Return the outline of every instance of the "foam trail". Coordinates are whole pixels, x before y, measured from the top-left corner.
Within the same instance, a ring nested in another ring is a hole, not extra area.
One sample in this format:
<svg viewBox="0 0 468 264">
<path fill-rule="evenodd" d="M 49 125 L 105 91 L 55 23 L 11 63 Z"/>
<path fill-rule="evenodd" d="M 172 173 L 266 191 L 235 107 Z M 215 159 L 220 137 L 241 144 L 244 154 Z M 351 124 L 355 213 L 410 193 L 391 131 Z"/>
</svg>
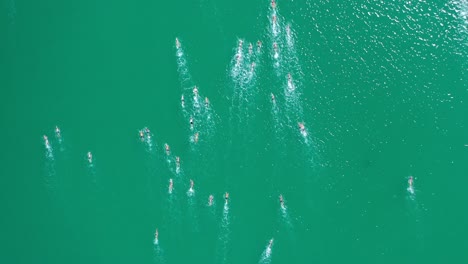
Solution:
<svg viewBox="0 0 468 264">
<path fill-rule="evenodd" d="M 188 213 L 190 221 L 190 225 L 195 233 L 199 231 L 198 216 L 196 208 L 197 206 L 196 198 L 194 189 L 192 188 L 191 187 L 187 193 L 188 197 Z"/>
<path fill-rule="evenodd" d="M 273 9 L 270 20 L 271 22 L 271 31 L 274 38 L 278 37 L 278 36 L 281 32 L 280 27 L 278 13 L 277 15 L 276 9 Z"/>
<path fill-rule="evenodd" d="M 166 263 L 164 256 L 164 251 L 161 246 L 160 246 L 158 241 L 155 238 L 154 243 L 155 261 L 162 264 Z"/>
<path fill-rule="evenodd" d="M 218 254 L 221 259 L 221 260 L 216 262 L 225 263 L 227 262 L 227 247 L 229 242 L 230 232 L 230 223 L 229 210 L 229 206 L 227 202 L 224 205 L 222 219 L 220 229 L 219 242 L 221 243 Z"/>
<path fill-rule="evenodd" d="M 171 179 L 169 179 L 168 193 L 171 194 L 173 193 L 173 180 Z"/>
<path fill-rule="evenodd" d="M 238 44 L 235 55 L 234 56 L 231 63 L 233 65 L 231 68 L 231 75 L 233 79 L 237 79 L 242 73 L 242 64 L 244 60 L 243 45 L 244 40 L 240 39 L 238 41 Z"/>
<path fill-rule="evenodd" d="M 287 83 L 284 88 L 285 106 L 286 114 L 288 118 L 292 122 L 296 122 L 303 119 L 303 110 L 301 98 L 301 94 L 297 86 L 298 85 L 293 82 L 295 81 L 287 81 Z"/>
<path fill-rule="evenodd" d="M 273 62 L 273 66 L 278 77 L 283 74 L 282 63 L 283 65 L 282 58 L 282 54 L 281 49 L 283 46 L 282 39 L 281 35 L 282 21 L 283 20 L 277 11 L 276 7 L 276 3 L 272 3 L 272 5 L 270 8 L 270 16 L 268 17 L 268 21 L 269 27 L 268 25 L 267 33 L 270 39 L 272 51 L 271 52 L 271 57 Z"/>
<path fill-rule="evenodd" d="M 279 98 L 278 98 L 273 94 L 271 94 L 271 113 L 273 124 L 273 129 L 275 136 L 276 141 L 275 145 L 282 147 L 280 143 L 284 142 L 283 141 L 284 135 L 284 127 L 282 115 L 283 114 L 279 106 L 280 101 L 278 103 Z"/>
<path fill-rule="evenodd" d="M 267 264 L 271 263 L 271 258 L 273 242 L 273 237 L 268 243 L 265 249 L 262 254 L 261 258 L 259 262 L 259 264 Z"/>
<path fill-rule="evenodd" d="M 57 125 L 55 128 L 55 138 L 58 143 L 58 144 L 60 147 L 60 151 L 63 152 L 65 151 L 65 149 L 63 145 L 63 137 L 62 137 L 60 129 L 59 129 Z"/>
<path fill-rule="evenodd" d="M 291 73 L 292 71 L 296 77 L 300 77 L 304 75 L 302 71 L 302 68 L 299 61 L 295 47 L 294 34 L 292 30 L 291 29 L 291 25 L 287 23 L 286 27 L 285 44 L 286 48 L 285 53 L 285 65 Z M 300 83 L 300 80 L 297 81 Z"/>
<path fill-rule="evenodd" d="M 176 50 L 177 64 L 177 68 L 181 82 L 182 85 L 184 90 L 191 89 L 189 88 L 193 85 L 192 82 L 192 78 L 188 69 L 187 62 L 184 51 L 178 38 L 176 38 Z"/>
<path fill-rule="evenodd" d="M 211 136 L 214 135 L 216 127 L 216 114 L 213 109 L 207 97 L 206 96 L 202 116 L 202 120 L 204 128 L 202 131 L 204 131 L 207 136 Z"/>
<path fill-rule="evenodd" d="M 180 175 L 181 173 L 180 159 L 177 155 L 176 157 L 176 170 L 175 168 L 176 175 Z"/>
<path fill-rule="evenodd" d="M 292 30 L 291 32 L 291 28 L 290 24 L 287 24 L 286 27 L 286 36 L 285 34 L 286 42 L 287 46 L 289 50 L 293 50 L 294 48 L 294 38 Z"/>
<path fill-rule="evenodd" d="M 52 146 L 51 146 L 47 136 L 44 135 L 43 137 L 45 149 L 45 154 L 46 158 L 50 160 L 54 160 L 53 150 Z"/>
<path fill-rule="evenodd" d="M 409 199 L 414 200 L 415 200 L 416 196 L 414 186 L 414 178 L 411 176 L 408 177 L 408 181 L 407 194 Z"/>
<path fill-rule="evenodd" d="M 277 76 L 280 76 L 282 73 L 282 58 L 280 54 L 280 50 L 279 46 L 277 42 L 273 42 L 272 45 L 272 55 L 273 65 L 275 69 Z"/>
<path fill-rule="evenodd" d="M 46 174 L 45 181 L 45 185 L 50 192 L 54 193 L 55 191 L 56 185 L 57 187 L 56 176 L 55 163 L 53 159 L 47 159 L 45 163 L 45 170 Z"/>
<path fill-rule="evenodd" d="M 280 206 L 280 212 L 282 221 L 284 224 L 288 229 L 290 232 L 294 227 L 291 218 L 289 215 L 288 211 L 286 206 Z"/>
<path fill-rule="evenodd" d="M 45 184 L 47 188 L 50 192 L 54 193 L 57 185 L 56 178 L 55 161 L 53 153 L 53 149 L 46 135 L 43 135 L 43 142 L 45 149 L 45 171 L 46 173 Z"/>
</svg>

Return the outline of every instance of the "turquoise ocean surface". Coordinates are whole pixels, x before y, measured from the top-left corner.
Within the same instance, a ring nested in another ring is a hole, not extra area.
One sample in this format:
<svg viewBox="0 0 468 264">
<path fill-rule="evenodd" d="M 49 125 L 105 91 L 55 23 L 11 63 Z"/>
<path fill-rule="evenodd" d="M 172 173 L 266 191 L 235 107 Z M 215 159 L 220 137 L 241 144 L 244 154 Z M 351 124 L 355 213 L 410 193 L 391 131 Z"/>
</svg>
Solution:
<svg viewBox="0 0 468 264">
<path fill-rule="evenodd" d="M 362 1 L 307 0 L 249 1 L 196 0 L 192 1 L 48 0 L 0 0 L 0 107 L 1 111 L 0 222 L 0 263 L 204 263 L 234 264 L 255 263 L 468 263 L 468 201 L 466 193 L 468 182 L 468 0 Z"/>
</svg>

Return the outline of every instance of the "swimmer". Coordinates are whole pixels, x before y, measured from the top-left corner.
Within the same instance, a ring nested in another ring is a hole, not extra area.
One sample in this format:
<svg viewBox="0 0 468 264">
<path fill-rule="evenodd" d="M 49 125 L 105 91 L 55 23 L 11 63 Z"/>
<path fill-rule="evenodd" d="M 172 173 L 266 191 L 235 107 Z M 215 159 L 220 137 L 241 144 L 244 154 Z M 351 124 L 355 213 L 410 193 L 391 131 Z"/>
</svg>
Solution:
<svg viewBox="0 0 468 264">
<path fill-rule="evenodd" d="M 205 106 L 208 107 L 209 107 L 209 101 L 208 97 L 205 97 Z"/>
<path fill-rule="evenodd" d="M 276 4 L 275 0 L 272 0 L 271 2 L 271 6 L 274 10 L 276 8 Z"/>
<path fill-rule="evenodd" d="M 241 54 L 237 54 L 236 57 L 236 65 L 237 67 L 240 63 L 241 58 Z"/>
<path fill-rule="evenodd" d="M 57 125 L 55 128 L 55 131 L 56 137 L 60 139 L 61 137 L 61 132 L 59 128 L 58 127 Z"/>
<path fill-rule="evenodd" d="M 299 122 L 298 125 L 301 132 L 302 133 L 306 132 L 305 131 L 305 127 L 303 122 Z"/>
<path fill-rule="evenodd" d="M 413 176 L 410 176 L 408 180 L 408 188 L 413 188 L 413 183 L 414 181 Z"/>
<path fill-rule="evenodd" d="M 271 249 L 272 245 L 273 245 L 274 239 L 272 239 L 274 238 L 270 239 L 268 247 L 269 248 Z"/>
<path fill-rule="evenodd" d="M 179 49 L 180 47 L 180 43 L 177 37 L 176 40 L 176 48 Z"/>
<path fill-rule="evenodd" d="M 189 120 L 190 124 L 190 129 L 193 130 L 194 123 L 193 118 L 194 117 L 190 117 L 190 122 Z"/>
<path fill-rule="evenodd" d="M 213 199 L 214 199 L 213 195 L 209 195 L 208 204 L 208 206 L 212 206 L 213 204 Z"/>
<path fill-rule="evenodd" d="M 176 157 L 176 173 L 179 173 L 180 171 L 180 159 L 177 155 Z"/>
<path fill-rule="evenodd" d="M 253 72 L 255 68 L 256 65 L 255 62 L 252 62 L 251 67 L 251 72 Z"/>
<path fill-rule="evenodd" d="M 197 133 L 199 132 L 195 133 L 194 138 L 194 142 L 197 143 L 199 138 L 199 133 Z"/>
<path fill-rule="evenodd" d="M 408 186 L 407 190 L 412 194 L 414 194 L 414 190 L 413 186 L 414 180 L 413 176 L 410 176 L 408 180 Z"/>
<path fill-rule="evenodd" d="M 272 24 L 275 25 L 276 23 L 277 18 L 276 15 L 273 15 L 272 18 Z"/>
<path fill-rule="evenodd" d="M 252 43 L 249 43 L 249 55 L 251 55 L 253 51 L 253 47 Z"/>
<path fill-rule="evenodd" d="M 165 150 L 167 155 L 171 154 L 170 153 L 170 148 L 168 144 L 166 142 L 165 144 Z"/>
<path fill-rule="evenodd" d="M 181 105 L 183 109 L 185 106 L 185 102 L 184 97 L 185 96 L 181 95 Z"/>
<path fill-rule="evenodd" d="M 285 208 L 284 204 L 284 200 L 282 194 L 280 194 L 279 198 L 280 204 L 283 209 Z"/>
<path fill-rule="evenodd" d="M 144 134 L 142 130 L 141 131 L 140 129 L 139 134 L 141 141 L 144 141 Z"/>
<path fill-rule="evenodd" d="M 257 47 L 259 50 L 262 46 L 262 43 L 259 39 L 257 42 Z"/>
<path fill-rule="evenodd" d="M 158 242 L 158 229 L 156 229 L 155 234 L 155 238 L 154 241 L 156 245 Z"/>
<path fill-rule="evenodd" d="M 190 187 L 189 192 L 193 192 L 192 193 L 194 192 L 193 186 L 194 188 L 194 183 L 192 179 L 190 179 Z"/>
<path fill-rule="evenodd" d="M 275 42 L 274 41 L 273 46 L 274 52 L 277 53 L 277 43 Z"/>
<path fill-rule="evenodd" d="M 50 143 L 49 145 L 48 137 L 45 135 L 43 135 L 43 137 L 46 148 L 50 148 Z"/>
<path fill-rule="evenodd" d="M 271 94 L 271 99 L 273 103 L 276 103 L 275 95 L 272 93 Z"/>
<path fill-rule="evenodd" d="M 170 179 L 169 180 L 169 185 L 168 190 L 169 194 L 172 194 L 173 188 L 173 182 L 172 178 Z"/>
<path fill-rule="evenodd" d="M 89 163 L 92 163 L 92 156 L 91 152 L 88 152 L 87 154 L 87 158 Z"/>
<path fill-rule="evenodd" d="M 229 197 L 229 193 L 227 191 L 225 194 L 225 202 L 227 205 Z"/>
<path fill-rule="evenodd" d="M 194 86 L 193 91 L 195 99 L 197 96 L 198 98 L 198 91 L 197 86 Z"/>
<path fill-rule="evenodd" d="M 288 80 L 288 85 L 289 89 L 294 90 L 295 88 L 293 83 L 292 78 L 290 73 L 288 73 L 288 78 L 287 76 Z"/>
</svg>

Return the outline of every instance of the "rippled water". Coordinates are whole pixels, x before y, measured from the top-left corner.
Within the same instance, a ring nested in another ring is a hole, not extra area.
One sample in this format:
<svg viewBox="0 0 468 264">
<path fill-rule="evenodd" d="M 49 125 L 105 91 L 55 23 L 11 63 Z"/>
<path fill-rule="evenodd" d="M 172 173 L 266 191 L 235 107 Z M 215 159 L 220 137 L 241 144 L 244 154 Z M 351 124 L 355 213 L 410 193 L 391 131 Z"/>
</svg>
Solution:
<svg viewBox="0 0 468 264">
<path fill-rule="evenodd" d="M 221 3 L 209 0 L 163 2 L 83 1 L 79 2 L 6 0 L 1 4 L 0 29 L 3 33 L 1 89 L 4 149 L 2 159 L 3 244 L 1 258 L 6 263 L 311 263 L 425 263 L 466 262 L 466 198 L 464 194 L 468 140 L 466 111 L 467 85 L 468 1 L 278 1 L 273 9 L 269 0 L 256 3 L 246 1 Z M 53 132 L 56 125 L 62 130 L 60 138 Z M 411 175 L 415 178 L 413 186 L 407 186 Z"/>
</svg>

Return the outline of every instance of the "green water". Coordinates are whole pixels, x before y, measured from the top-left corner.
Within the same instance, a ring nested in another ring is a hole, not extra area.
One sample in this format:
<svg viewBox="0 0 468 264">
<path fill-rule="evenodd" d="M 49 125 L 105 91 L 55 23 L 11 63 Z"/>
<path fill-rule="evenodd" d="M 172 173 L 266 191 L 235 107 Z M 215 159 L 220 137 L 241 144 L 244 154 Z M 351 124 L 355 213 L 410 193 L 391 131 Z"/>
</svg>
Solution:
<svg viewBox="0 0 468 264">
<path fill-rule="evenodd" d="M 278 1 L 274 33 L 270 1 L 44 1 L 2 0 L 0 7 L 0 90 L 3 149 L 1 156 L 1 263 L 449 263 L 468 262 L 466 177 L 468 153 L 467 86 L 468 1 Z M 152 146 L 139 140 L 138 131 L 146 126 L 152 131 Z M 407 178 L 415 176 L 414 195 L 407 192 Z M 192 86 L 198 85 L 200 106 L 195 107 Z M 47 134 L 53 151 L 47 153 L 42 136 Z M 282 211 L 277 200 L 280 193 L 285 197 L 286 210 Z M 239 39 L 243 41 L 241 60 L 236 66 Z M 190 178 L 196 183 L 194 195 L 187 194 Z M 53 134 L 56 124 L 62 129 L 61 143 Z M 295 90 L 287 88 L 287 73 L 292 75 Z M 176 172 L 175 155 L 181 157 L 181 172 Z M 297 122 L 305 123 L 307 135 L 301 135 Z M 175 179 L 173 194 L 168 193 L 169 178 Z M 230 192 L 230 202 L 225 209 L 223 193 Z M 87 163 L 86 152 L 93 152 L 93 164 Z M 214 194 L 215 205 L 207 206 L 209 194 Z M 159 231 L 158 245 L 153 244 L 155 228 Z M 169 157 L 164 150 L 165 142 L 172 148 Z M 274 242 L 268 255 L 267 244 L 272 237 Z M 190 130 L 189 117 L 194 117 L 194 130 Z M 248 51 L 248 42 L 254 43 L 252 56 Z M 180 39 L 181 49 L 175 48 L 175 37 Z M 278 57 L 274 56 L 273 42 L 277 43 Z M 185 108 L 181 107 L 180 95 L 184 94 Z M 199 142 L 193 142 L 194 133 L 199 132 Z M 263 43 L 259 51 L 255 44 L 258 39 Z M 275 94 L 276 104 L 272 104 L 270 92 Z M 210 101 L 209 108 L 204 105 L 205 95 Z M 290 40 L 285 25 L 290 24 Z"/>
</svg>

